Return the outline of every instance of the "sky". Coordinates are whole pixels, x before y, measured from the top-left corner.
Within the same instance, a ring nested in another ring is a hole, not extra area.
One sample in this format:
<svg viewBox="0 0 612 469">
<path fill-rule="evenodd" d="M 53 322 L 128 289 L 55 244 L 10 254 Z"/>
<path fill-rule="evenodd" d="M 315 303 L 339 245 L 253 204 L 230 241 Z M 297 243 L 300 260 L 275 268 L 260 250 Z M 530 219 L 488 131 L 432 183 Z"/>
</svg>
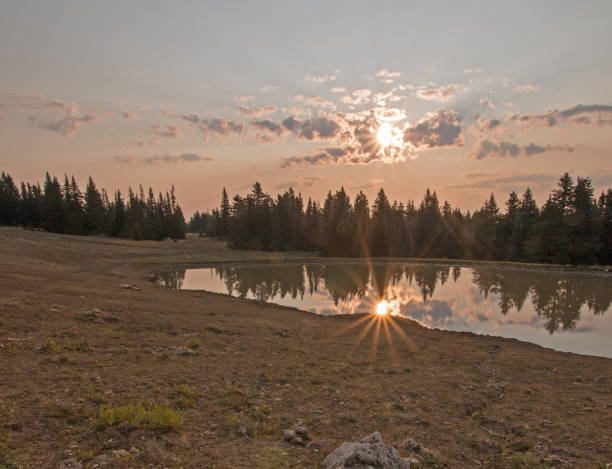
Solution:
<svg viewBox="0 0 612 469">
<path fill-rule="evenodd" d="M 493 191 L 502 207 L 510 190 L 521 192 L 530 187 L 541 205 L 563 172 L 591 177 L 597 193 L 612 185 L 612 1 L 522 1 L 506 2 L 276 1 L 56 1 L 3 0 L 0 11 L 0 168 L 18 181 L 42 181 L 46 170 L 59 177 L 73 174 L 82 185 L 91 174 L 99 187 L 127 192 L 128 186 L 167 191 L 172 183 L 186 215 L 218 206 L 222 186 L 232 195 L 247 192 L 256 180 L 272 195 L 290 188 L 318 201 L 342 185 L 352 197 L 362 189 L 372 202 L 382 186 L 391 200 L 420 202 L 427 187 L 462 210 L 477 210 Z"/>
</svg>

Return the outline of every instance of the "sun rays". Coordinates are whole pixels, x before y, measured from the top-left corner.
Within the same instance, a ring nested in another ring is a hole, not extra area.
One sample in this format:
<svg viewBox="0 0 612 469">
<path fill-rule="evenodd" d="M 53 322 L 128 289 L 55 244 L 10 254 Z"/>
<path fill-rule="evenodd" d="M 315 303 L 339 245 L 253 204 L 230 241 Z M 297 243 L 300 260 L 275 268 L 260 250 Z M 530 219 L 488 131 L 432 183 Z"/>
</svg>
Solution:
<svg viewBox="0 0 612 469">
<path fill-rule="evenodd" d="M 405 331 L 401 324 L 401 306 L 410 300 L 402 297 L 393 287 L 379 289 L 377 277 L 374 273 L 374 266 L 369 255 L 367 259 L 370 270 L 370 277 L 375 294 L 366 296 L 364 302 L 369 312 L 351 320 L 349 324 L 337 331 L 336 337 L 350 335 L 354 337 L 351 341 L 351 350 L 355 351 L 367 346 L 369 358 L 374 359 L 381 353 L 388 354 L 395 365 L 399 364 L 398 348 L 406 348 L 411 352 L 415 352 L 419 349 Z M 391 266 L 386 265 L 384 275 L 385 279 L 392 275 Z"/>
</svg>

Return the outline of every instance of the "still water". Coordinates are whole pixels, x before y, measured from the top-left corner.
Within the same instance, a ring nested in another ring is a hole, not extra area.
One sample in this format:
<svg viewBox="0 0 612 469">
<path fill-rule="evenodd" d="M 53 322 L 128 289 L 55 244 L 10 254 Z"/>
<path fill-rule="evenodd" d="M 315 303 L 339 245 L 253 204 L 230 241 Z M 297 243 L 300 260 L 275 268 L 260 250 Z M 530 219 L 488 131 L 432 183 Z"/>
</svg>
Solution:
<svg viewBox="0 0 612 469">
<path fill-rule="evenodd" d="M 531 342 L 553 349 L 577 353 L 612 357 L 612 274 L 601 272 L 567 272 L 532 268 L 431 265 L 427 264 L 342 262 L 334 263 L 221 265 L 213 267 L 172 271 L 159 276 L 160 283 L 176 289 L 205 290 L 289 306 L 323 315 L 372 313 L 398 315 L 414 319 L 427 327 L 508 337 Z"/>
</svg>

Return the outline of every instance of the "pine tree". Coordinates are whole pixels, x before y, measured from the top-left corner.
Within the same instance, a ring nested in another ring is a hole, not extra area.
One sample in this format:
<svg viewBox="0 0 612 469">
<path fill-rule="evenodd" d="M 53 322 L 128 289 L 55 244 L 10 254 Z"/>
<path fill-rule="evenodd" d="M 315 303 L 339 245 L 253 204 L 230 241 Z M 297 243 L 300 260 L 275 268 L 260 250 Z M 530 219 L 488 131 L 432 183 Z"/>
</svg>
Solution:
<svg viewBox="0 0 612 469">
<path fill-rule="evenodd" d="M 599 215 L 596 202 L 593 196 L 594 192 L 590 178 L 583 178 L 579 177 L 574 188 L 573 212 L 570 216 L 570 236 L 572 241 L 570 247 L 570 262 L 573 264 L 590 264 L 595 262 L 599 238 Z"/>
<path fill-rule="evenodd" d="M 17 225 L 21 201 L 19 191 L 12 178 L 8 173 L 2 172 L 0 175 L 0 224 L 5 225 Z"/>
<path fill-rule="evenodd" d="M 56 233 L 64 233 L 64 206 L 61 187 L 56 177 L 51 178 L 48 172 L 46 175 L 43 192 L 43 228 L 48 231 Z"/>
<path fill-rule="evenodd" d="M 86 234 L 100 234 L 104 232 L 104 207 L 101 196 L 91 176 L 89 176 L 84 198 L 84 230 Z"/>
<path fill-rule="evenodd" d="M 603 265 L 612 265 L 612 189 L 608 189 L 606 193 L 602 193 L 600 199 L 600 208 L 601 220 L 600 224 L 601 228 L 600 240 L 599 263 Z"/>
</svg>

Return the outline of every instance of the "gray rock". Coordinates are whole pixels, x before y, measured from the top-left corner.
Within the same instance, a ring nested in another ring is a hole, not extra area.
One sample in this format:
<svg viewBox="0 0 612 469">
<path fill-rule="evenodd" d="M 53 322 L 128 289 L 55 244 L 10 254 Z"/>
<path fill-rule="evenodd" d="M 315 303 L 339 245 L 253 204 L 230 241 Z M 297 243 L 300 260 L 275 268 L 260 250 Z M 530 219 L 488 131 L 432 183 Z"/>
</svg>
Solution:
<svg viewBox="0 0 612 469">
<path fill-rule="evenodd" d="M 306 438 L 308 437 L 309 429 L 303 425 L 299 424 L 295 424 L 292 429 L 293 429 L 296 434 Z"/>
<path fill-rule="evenodd" d="M 400 457 L 398 451 L 393 447 L 385 444 L 379 432 L 375 432 L 356 442 L 345 442 L 326 457 L 321 464 L 324 469 L 410 469 L 410 462 Z"/>
<path fill-rule="evenodd" d="M 411 451 L 416 453 L 420 453 L 422 448 L 420 444 L 415 440 L 411 438 L 408 438 L 403 441 L 402 446 Z"/>
<path fill-rule="evenodd" d="M 120 284 L 119 287 L 125 289 L 135 290 L 139 290 L 139 289 L 136 285 L 127 283 L 125 284 Z"/>
<path fill-rule="evenodd" d="M 296 433 L 295 431 L 291 429 L 288 429 L 283 431 L 283 437 L 285 441 L 290 442 L 296 437 Z"/>
</svg>

